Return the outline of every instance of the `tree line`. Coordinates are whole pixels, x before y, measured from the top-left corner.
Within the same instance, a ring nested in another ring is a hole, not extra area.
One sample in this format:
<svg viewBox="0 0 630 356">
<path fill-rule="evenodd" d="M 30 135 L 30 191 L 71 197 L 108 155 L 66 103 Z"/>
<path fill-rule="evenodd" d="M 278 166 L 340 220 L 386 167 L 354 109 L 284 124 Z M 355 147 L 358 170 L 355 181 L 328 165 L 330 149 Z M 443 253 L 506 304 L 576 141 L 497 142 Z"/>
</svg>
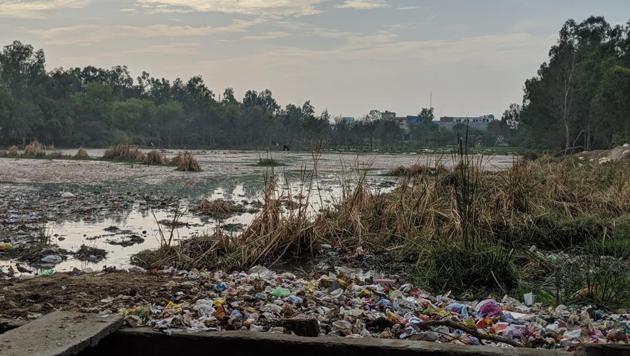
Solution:
<svg viewBox="0 0 630 356">
<path fill-rule="evenodd" d="M 536 76 L 525 82 L 524 96 L 522 105 L 512 105 L 503 116 L 502 127 L 503 133 L 510 136 L 514 143 L 521 146 L 567 152 L 605 148 L 630 142 L 630 21 L 625 25 L 611 25 L 602 17 L 591 17 L 579 23 L 573 20 L 567 21 L 560 31 L 558 42 L 550 49 L 548 61 L 541 65 Z"/>
<path fill-rule="evenodd" d="M 4 47 L 0 55 L 0 145 L 24 144 L 36 139 L 45 144 L 61 147 L 101 147 L 124 142 L 145 146 L 168 147 L 237 148 L 258 148 L 293 147 L 300 149 L 309 149 L 318 146 L 333 148 L 396 148 L 406 141 L 404 132 L 393 122 L 382 120 L 360 120 L 353 122 L 334 120 L 327 111 L 316 115 L 314 106 L 308 101 L 301 105 L 290 104 L 282 108 L 269 90 L 258 91 L 248 90 L 240 101 L 236 98 L 232 89 L 226 89 L 218 98 L 206 85 L 201 77 L 195 76 L 186 81 L 179 79 L 172 81 L 162 78 L 155 78 L 144 72 L 134 80 L 125 66 L 118 66 L 108 69 L 92 67 L 46 70 L 44 50 L 36 50 L 30 45 L 16 41 Z M 445 144 L 451 135 L 444 134 L 445 138 L 436 144 Z M 429 145 L 435 138 L 421 135 Z"/>
<path fill-rule="evenodd" d="M 350 121 L 334 118 L 325 110 L 317 116 L 314 106 L 308 101 L 301 105 L 289 104 L 282 108 L 269 90 L 258 91 L 248 90 L 240 101 L 236 98 L 233 90 L 228 88 L 218 98 L 206 85 L 199 75 L 188 80 L 156 78 L 145 72 L 133 79 L 125 65 L 106 69 L 92 67 L 46 70 L 44 50 L 36 50 L 30 45 L 16 41 L 4 47 L 0 55 L 0 144 L 5 146 L 14 144 L 23 145 L 36 139 L 45 144 L 61 147 L 102 147 L 117 143 L 130 143 L 144 146 L 206 148 L 280 148 L 311 149 L 315 147 L 346 149 L 377 149 L 392 150 L 449 145 L 457 143 L 457 135 L 452 131 L 432 125 L 433 109 L 421 109 L 421 123 L 404 131 L 395 121 L 382 119 L 379 111 L 374 110 L 360 120 Z M 492 144 L 493 138 L 482 132 L 475 134 L 487 144 Z"/>
<path fill-rule="evenodd" d="M 499 121 L 493 122 L 484 132 L 461 127 L 451 130 L 433 124 L 433 108 L 423 108 L 419 114 L 420 121 L 405 130 L 394 121 L 381 118 L 377 110 L 359 120 L 351 121 L 333 117 L 325 110 L 319 115 L 309 100 L 301 105 L 290 104 L 281 107 L 269 90 L 248 90 L 240 101 L 229 87 L 219 97 L 208 88 L 199 75 L 188 80 L 156 78 L 145 72 L 133 79 L 125 65 L 107 69 L 92 67 L 46 70 L 44 52 L 17 41 L 4 47 L 0 55 L 0 145 L 24 144 L 36 139 L 48 145 L 63 147 L 102 147 L 121 142 L 158 147 L 216 148 L 243 148 L 272 149 L 276 148 L 309 149 L 320 147 L 332 149 L 400 150 L 454 145 L 465 132 L 471 144 L 490 146 L 499 144 L 557 151 L 604 148 L 630 141 L 630 24 L 612 26 L 601 17 L 592 17 L 580 23 L 569 19 L 560 30 L 558 42 L 550 49 L 548 61 L 542 64 L 536 76 L 526 81 L 522 104 L 511 104 Z"/>
</svg>

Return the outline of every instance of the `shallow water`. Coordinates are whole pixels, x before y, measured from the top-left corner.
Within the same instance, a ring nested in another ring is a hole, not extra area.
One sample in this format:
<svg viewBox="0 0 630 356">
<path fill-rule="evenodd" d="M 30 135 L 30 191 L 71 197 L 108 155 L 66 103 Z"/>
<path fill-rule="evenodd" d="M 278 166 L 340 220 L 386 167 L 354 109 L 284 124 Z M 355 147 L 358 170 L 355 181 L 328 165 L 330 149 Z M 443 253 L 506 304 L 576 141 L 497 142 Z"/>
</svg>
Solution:
<svg viewBox="0 0 630 356">
<path fill-rule="evenodd" d="M 185 224 L 173 230 L 174 241 L 197 235 L 211 233 L 220 226 L 240 223 L 244 228 L 255 218 L 254 212 L 242 213 L 220 221 L 195 215 L 187 209 L 202 199 L 224 199 L 249 207 L 255 202 L 262 201 L 263 190 L 272 173 L 276 173 L 278 191 L 308 205 L 308 213 L 315 214 L 322 208 L 340 201 L 345 188 L 367 173 L 366 181 L 371 190 L 384 192 L 393 189 L 396 178 L 382 176 L 381 174 L 397 167 L 419 163 L 432 166 L 439 162 L 448 167 L 454 165 L 454 160 L 444 156 L 420 154 L 356 154 L 324 153 L 316 162 L 310 153 L 273 153 L 273 158 L 286 165 L 272 169 L 254 166 L 260 157 L 268 157 L 267 153 L 230 151 L 194 151 L 204 172 L 198 173 L 175 172 L 172 167 L 160 167 L 96 161 L 45 160 L 27 159 L 0 159 L 0 182 L 0 189 L 19 182 L 26 190 L 46 184 L 47 188 L 61 192 L 76 187 L 104 186 L 108 189 L 124 191 L 134 190 L 157 195 L 168 194 L 179 199 L 181 216 L 178 221 Z M 79 261 L 71 255 L 53 268 L 58 271 L 66 271 L 74 268 L 99 270 L 105 266 L 129 267 L 131 255 L 143 250 L 159 248 L 161 235 L 169 236 L 171 229 L 157 222 L 164 220 L 171 221 L 174 214 L 173 207 L 150 209 L 137 203 L 124 211 L 113 214 L 109 212 L 87 219 L 77 216 L 69 216 L 47 221 L 45 229 L 52 243 L 69 251 L 76 251 L 83 245 L 104 249 L 108 255 L 103 261 L 95 263 Z M 484 157 L 482 163 L 485 170 L 498 170 L 509 167 L 514 160 L 511 156 Z M 126 247 L 110 243 L 127 239 L 133 235 L 141 237 L 144 241 Z M 104 150 L 87 150 L 91 157 L 101 157 Z M 115 233 L 105 230 L 113 226 L 119 230 Z M 174 156 L 177 151 L 166 151 L 166 156 Z M 63 154 L 73 154 L 77 150 L 64 150 Z M 15 263 L 0 260 L 0 266 Z M 75 194 L 81 194 L 78 187 Z"/>
</svg>

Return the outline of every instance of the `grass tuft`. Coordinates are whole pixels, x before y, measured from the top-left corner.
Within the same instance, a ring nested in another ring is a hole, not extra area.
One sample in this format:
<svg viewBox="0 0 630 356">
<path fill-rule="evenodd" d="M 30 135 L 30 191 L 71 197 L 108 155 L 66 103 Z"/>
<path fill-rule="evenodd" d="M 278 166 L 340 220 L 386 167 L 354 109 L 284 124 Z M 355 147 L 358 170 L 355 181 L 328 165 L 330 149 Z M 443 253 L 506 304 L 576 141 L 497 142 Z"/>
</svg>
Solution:
<svg viewBox="0 0 630 356">
<path fill-rule="evenodd" d="M 75 159 L 86 160 L 84 159 L 89 159 L 90 157 L 87 151 L 83 148 L 79 148 L 77 152 L 74 157 Z"/>
<path fill-rule="evenodd" d="M 256 166 L 265 167 L 272 167 L 282 166 L 286 165 L 277 160 L 270 158 L 260 158 L 256 164 Z"/>
<path fill-rule="evenodd" d="M 156 150 L 151 150 L 146 156 L 146 161 L 145 159 L 146 164 L 151 165 L 164 165 L 168 162 L 167 161 L 165 157 L 161 152 Z"/>
<path fill-rule="evenodd" d="M 444 166 L 440 164 L 436 165 L 436 167 L 431 167 L 424 165 L 419 164 L 415 164 L 410 166 L 400 166 L 390 171 L 385 174 L 386 176 L 405 177 L 414 177 L 426 175 L 440 175 L 444 174 L 448 172 Z"/>
<path fill-rule="evenodd" d="M 18 147 L 14 145 L 14 146 L 9 147 L 7 151 L 7 157 L 16 158 L 17 158 L 19 154 Z"/>
<path fill-rule="evenodd" d="M 104 153 L 103 158 L 107 160 L 119 161 L 134 162 L 143 162 L 145 159 L 145 154 L 136 146 L 131 145 L 127 144 L 118 144 L 108 148 Z"/>
<path fill-rule="evenodd" d="M 215 218 L 224 218 L 239 213 L 244 212 L 244 209 L 240 206 L 231 202 L 222 199 L 210 200 L 205 199 L 200 202 L 195 210 L 201 214 L 208 215 Z"/>
<path fill-rule="evenodd" d="M 200 172 L 201 170 L 200 166 L 199 166 L 198 162 L 190 151 L 187 151 L 178 153 L 173 159 L 172 163 L 177 166 L 176 171 L 193 172 Z"/>
<path fill-rule="evenodd" d="M 24 154 L 25 157 L 36 157 L 38 158 L 47 156 L 46 155 L 45 146 L 41 144 L 36 140 L 35 140 L 29 144 L 25 147 Z"/>
</svg>

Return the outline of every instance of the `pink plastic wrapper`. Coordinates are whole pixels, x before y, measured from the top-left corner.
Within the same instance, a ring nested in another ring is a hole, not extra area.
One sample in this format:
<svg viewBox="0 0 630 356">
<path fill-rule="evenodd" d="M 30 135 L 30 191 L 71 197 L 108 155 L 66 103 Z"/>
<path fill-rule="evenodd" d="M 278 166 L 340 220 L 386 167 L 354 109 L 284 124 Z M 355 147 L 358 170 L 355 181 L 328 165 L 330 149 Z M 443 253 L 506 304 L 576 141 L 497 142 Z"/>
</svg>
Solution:
<svg viewBox="0 0 630 356">
<path fill-rule="evenodd" d="M 475 310 L 478 317 L 500 317 L 502 314 L 502 309 L 499 303 L 498 303 L 493 299 L 487 299 L 482 301 L 476 306 Z"/>
</svg>

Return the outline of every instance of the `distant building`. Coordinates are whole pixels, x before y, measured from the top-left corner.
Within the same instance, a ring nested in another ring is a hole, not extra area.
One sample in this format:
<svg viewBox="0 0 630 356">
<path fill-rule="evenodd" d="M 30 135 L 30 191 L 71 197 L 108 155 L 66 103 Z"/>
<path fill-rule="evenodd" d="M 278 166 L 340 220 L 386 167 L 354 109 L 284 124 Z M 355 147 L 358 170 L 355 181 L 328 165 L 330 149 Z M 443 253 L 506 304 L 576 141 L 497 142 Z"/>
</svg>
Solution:
<svg viewBox="0 0 630 356">
<path fill-rule="evenodd" d="M 419 125 L 421 122 L 421 118 L 418 116 L 413 116 L 407 115 L 409 116 L 401 117 L 396 117 L 395 120 L 400 128 L 403 130 L 408 131 L 411 127 Z"/>
<path fill-rule="evenodd" d="M 420 125 L 422 122 L 422 120 L 420 116 L 408 116 L 410 115 L 406 116 L 406 121 L 409 126 Z"/>
<path fill-rule="evenodd" d="M 466 125 L 474 129 L 483 130 L 487 130 L 490 123 L 495 121 L 494 115 L 490 114 L 477 117 L 441 117 L 439 121 L 433 123 L 437 124 L 436 125 L 450 129 L 452 129 L 457 125 Z"/>
<path fill-rule="evenodd" d="M 382 120 L 395 120 L 396 118 L 396 114 L 395 112 L 391 112 L 386 110 L 387 111 L 382 112 L 381 115 Z"/>
</svg>

